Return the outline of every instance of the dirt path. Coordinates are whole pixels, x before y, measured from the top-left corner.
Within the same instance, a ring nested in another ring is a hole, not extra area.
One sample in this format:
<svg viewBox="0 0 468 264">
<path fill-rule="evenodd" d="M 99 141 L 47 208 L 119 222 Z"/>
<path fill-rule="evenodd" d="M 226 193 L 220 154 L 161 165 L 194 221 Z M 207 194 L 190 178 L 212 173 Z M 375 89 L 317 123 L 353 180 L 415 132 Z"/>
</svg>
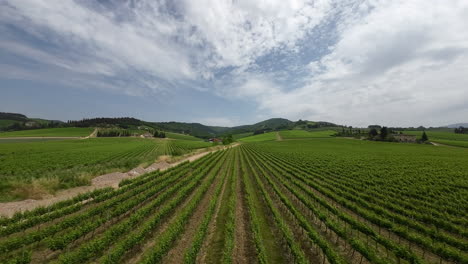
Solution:
<svg viewBox="0 0 468 264">
<path fill-rule="evenodd" d="M 85 137 L 84 137 L 80 139 L 85 139 L 97 137 L 97 134 L 98 130 L 96 127 L 91 134 Z"/>
<path fill-rule="evenodd" d="M 156 162 L 145 168 L 139 167 L 133 169 L 127 172 L 115 172 L 95 177 L 91 182 L 91 186 L 81 186 L 60 191 L 53 195 L 46 196 L 44 199 L 38 200 L 31 199 L 20 201 L 0 203 L 0 216 L 12 217 L 14 213 L 23 211 L 32 210 L 38 207 L 45 207 L 57 202 L 69 199 L 79 194 L 95 190 L 96 189 L 108 187 L 118 188 L 120 181 L 137 177 L 140 175 L 154 171 L 158 169 L 162 171 L 180 164 L 186 161 L 192 162 L 208 154 L 219 150 L 237 146 L 240 144 L 237 143 L 229 146 L 223 146 L 219 148 L 212 149 L 194 154 L 184 156 L 174 162 L 169 162 L 163 159 Z"/>
<path fill-rule="evenodd" d="M 283 141 L 283 139 L 279 132 L 276 132 L 276 140 L 279 141 Z"/>
</svg>

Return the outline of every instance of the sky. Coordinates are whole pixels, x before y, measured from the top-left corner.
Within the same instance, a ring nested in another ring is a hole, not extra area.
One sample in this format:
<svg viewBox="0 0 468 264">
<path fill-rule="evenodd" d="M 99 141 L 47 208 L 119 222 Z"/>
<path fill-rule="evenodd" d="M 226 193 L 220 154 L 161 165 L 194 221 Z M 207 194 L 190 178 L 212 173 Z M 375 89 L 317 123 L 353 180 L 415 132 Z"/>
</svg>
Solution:
<svg viewBox="0 0 468 264">
<path fill-rule="evenodd" d="M 198 122 L 209 125 L 231 126 L 252 123 L 275 117 L 333 122 L 338 124 L 358 126 L 377 124 L 392 126 L 439 126 L 468 121 L 468 0 L 318 0 L 314 1 L 290 0 L 76 0 L 0 0 L 0 111 L 24 113 L 28 116 L 59 120 L 68 120 L 102 116 L 109 117 L 131 116 L 148 121 L 171 121 Z"/>
</svg>

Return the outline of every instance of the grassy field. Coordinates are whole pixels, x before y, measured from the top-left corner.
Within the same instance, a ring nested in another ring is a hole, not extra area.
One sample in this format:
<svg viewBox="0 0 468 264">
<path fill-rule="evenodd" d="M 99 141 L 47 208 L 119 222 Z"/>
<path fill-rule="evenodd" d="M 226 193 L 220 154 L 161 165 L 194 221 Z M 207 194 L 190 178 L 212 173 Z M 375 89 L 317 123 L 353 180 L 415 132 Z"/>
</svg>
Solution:
<svg viewBox="0 0 468 264">
<path fill-rule="evenodd" d="M 208 143 L 195 141 L 147 139 L 134 138 L 94 138 L 83 140 L 73 140 L 2 143 L 0 149 L 0 201 L 19 199 L 32 198 L 45 192 L 53 192 L 60 189 L 89 184 L 90 179 L 94 176 L 113 171 L 129 170 L 141 164 L 153 162 L 159 155 L 179 155 L 184 154 L 193 149 L 212 146 Z"/>
<path fill-rule="evenodd" d="M 165 134 L 167 138 L 183 140 L 198 141 L 202 141 L 202 139 L 189 135 L 182 134 L 169 132 L 165 132 Z"/>
<path fill-rule="evenodd" d="M 65 128 L 53 128 L 39 129 L 27 130 L 8 132 L 4 132 L 0 133 L 0 138 L 3 137 L 84 137 L 89 135 L 93 132 L 94 128 L 86 128 L 69 127 Z"/>
<path fill-rule="evenodd" d="M 427 136 L 428 136 L 430 141 L 439 140 L 451 140 L 468 141 L 468 134 L 457 134 L 453 132 L 446 132 L 430 131 L 426 131 Z M 404 134 L 416 135 L 417 136 L 421 137 L 421 136 L 423 132 L 421 131 L 403 131 Z"/>
<path fill-rule="evenodd" d="M 468 147 L 468 141 L 458 140 L 451 140 L 435 139 L 436 140 L 431 140 L 431 141 L 436 143 L 450 146 L 463 147 Z"/>
<path fill-rule="evenodd" d="M 269 133 L 260 134 L 252 136 L 242 138 L 237 141 L 244 142 L 252 142 L 269 141 L 276 140 L 276 133 L 278 132 L 267 132 Z"/>
<path fill-rule="evenodd" d="M 426 133 L 429 139 L 429 141 L 441 144 L 460 147 L 468 147 L 468 134 L 458 134 L 451 132 L 430 131 L 426 131 Z M 421 131 L 405 131 L 402 133 L 406 134 L 415 135 L 419 137 L 421 137 L 422 133 Z"/>
<path fill-rule="evenodd" d="M 329 137 L 335 134 L 337 132 L 330 130 L 318 131 L 310 132 L 303 130 L 283 130 L 285 131 L 280 131 L 279 133 L 283 139 L 295 139 L 314 138 Z"/>
<path fill-rule="evenodd" d="M 96 263 L 327 263 L 334 264 L 359 263 L 467 263 L 468 221 L 468 149 L 429 145 L 363 141 L 338 138 L 316 138 L 277 141 L 269 140 L 249 143 L 205 156 L 197 161 L 182 164 L 167 171 L 149 173 L 128 181 L 119 189 L 87 194 L 55 205 L 0 220 L 0 252 L 4 261 L 27 263 Z"/>
<path fill-rule="evenodd" d="M 246 132 L 248 133 L 233 134 L 233 138 L 234 140 L 238 140 L 242 138 L 248 137 L 253 135 L 253 133 L 251 132 Z"/>
</svg>

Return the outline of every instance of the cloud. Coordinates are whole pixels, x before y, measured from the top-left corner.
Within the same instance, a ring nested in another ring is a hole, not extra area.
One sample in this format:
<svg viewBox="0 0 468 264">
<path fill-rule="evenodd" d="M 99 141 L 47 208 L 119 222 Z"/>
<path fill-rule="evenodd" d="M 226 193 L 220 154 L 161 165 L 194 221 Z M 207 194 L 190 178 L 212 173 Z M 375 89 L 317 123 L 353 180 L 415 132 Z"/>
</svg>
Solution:
<svg viewBox="0 0 468 264">
<path fill-rule="evenodd" d="M 240 124 L 238 120 L 233 120 L 229 118 L 223 117 L 207 117 L 203 118 L 200 118 L 193 122 L 197 122 L 206 125 L 215 126 L 230 127 L 235 126 Z"/>
<path fill-rule="evenodd" d="M 136 96 L 167 96 L 168 100 L 176 100 L 175 94 L 189 89 L 202 93 L 209 93 L 234 101 L 245 101 L 254 103 L 251 116 L 262 117 L 284 117 L 295 119 L 325 120 L 355 125 L 378 123 L 393 125 L 439 125 L 466 118 L 468 71 L 468 5 L 467 1 L 417 0 L 354 0 L 232 1 L 228 0 L 134 1 L 71 1 L 47 0 L 25 1 L 6 0 L 0 3 L 0 78 L 13 78 L 59 83 L 65 86 L 95 88 Z M 206 113 L 205 123 L 225 125 L 239 122 Z"/>
<path fill-rule="evenodd" d="M 354 14 L 347 16 L 338 17 L 339 39 L 330 49 L 330 53 L 304 66 L 311 72 L 304 78 L 308 83 L 289 91 L 275 83 L 268 84 L 273 92 L 269 93 L 260 92 L 255 96 L 260 110 L 270 112 L 272 116 L 283 116 L 295 119 L 302 118 L 325 120 L 358 125 L 365 125 L 371 123 L 381 123 L 389 125 L 413 125 L 418 124 L 443 125 L 445 120 L 461 120 L 466 117 L 466 112 L 454 112 L 450 106 L 467 104 L 468 92 L 466 88 L 468 63 L 468 32 L 463 29 L 468 23 L 468 4 L 464 1 L 453 1 L 449 3 L 442 1 L 431 1 L 430 5 L 425 1 L 371 1 L 374 5 L 364 2 L 357 9 L 368 10 L 358 17 Z M 242 91 L 253 82 L 249 80 L 235 89 Z M 264 91 L 263 85 L 257 83 L 256 90 Z"/>
<path fill-rule="evenodd" d="M 10 52 L 37 62 L 54 65 L 79 74 L 100 75 L 124 80 L 129 75 L 139 75 L 147 80 L 158 80 L 166 86 L 175 85 L 180 81 L 193 79 L 197 76 L 182 45 L 170 40 L 174 36 L 178 22 L 165 19 L 165 15 L 157 13 L 157 9 L 152 10 L 155 18 L 145 15 L 146 10 L 134 9 L 134 15 L 132 19 L 120 21 L 113 12 L 101 12 L 73 1 L 6 1 L 2 6 L 0 21 L 20 28 L 36 38 L 42 44 L 29 46 L 25 44 L 11 45 L 11 40 L 2 40 L 2 47 Z M 126 89 L 130 90 L 137 85 L 145 86 L 137 82 Z M 86 78 L 94 78 L 93 75 Z"/>
</svg>

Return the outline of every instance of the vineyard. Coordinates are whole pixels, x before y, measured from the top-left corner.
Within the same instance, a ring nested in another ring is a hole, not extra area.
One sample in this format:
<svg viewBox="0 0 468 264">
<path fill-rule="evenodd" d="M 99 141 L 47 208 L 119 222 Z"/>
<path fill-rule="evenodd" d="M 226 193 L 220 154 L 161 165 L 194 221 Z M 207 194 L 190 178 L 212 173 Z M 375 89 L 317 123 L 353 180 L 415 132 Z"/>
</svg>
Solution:
<svg viewBox="0 0 468 264">
<path fill-rule="evenodd" d="M 53 191 L 88 184 L 90 179 L 94 176 L 103 174 L 112 171 L 124 171 L 132 169 L 142 164 L 148 165 L 154 162 L 158 156 L 165 155 L 175 156 L 184 154 L 198 148 L 204 148 L 212 145 L 201 141 L 167 140 L 128 138 L 93 138 L 84 140 L 66 140 L 58 141 L 1 143 L 0 152 L 0 200 L 25 199 L 24 194 L 14 191 L 23 186 L 36 181 Z"/>
<path fill-rule="evenodd" d="M 306 140 L 268 141 L 244 144 L 208 154 L 193 162 L 186 162 L 165 171 L 155 171 L 121 183 L 118 189 L 101 189 L 43 208 L 0 219 L 0 260 L 7 263 L 266 263 L 468 263 L 468 151 L 463 148 L 439 147 L 427 145 L 385 143 L 333 138 L 315 138 Z M 176 151 L 179 147 L 175 144 L 168 147 Z"/>
</svg>

